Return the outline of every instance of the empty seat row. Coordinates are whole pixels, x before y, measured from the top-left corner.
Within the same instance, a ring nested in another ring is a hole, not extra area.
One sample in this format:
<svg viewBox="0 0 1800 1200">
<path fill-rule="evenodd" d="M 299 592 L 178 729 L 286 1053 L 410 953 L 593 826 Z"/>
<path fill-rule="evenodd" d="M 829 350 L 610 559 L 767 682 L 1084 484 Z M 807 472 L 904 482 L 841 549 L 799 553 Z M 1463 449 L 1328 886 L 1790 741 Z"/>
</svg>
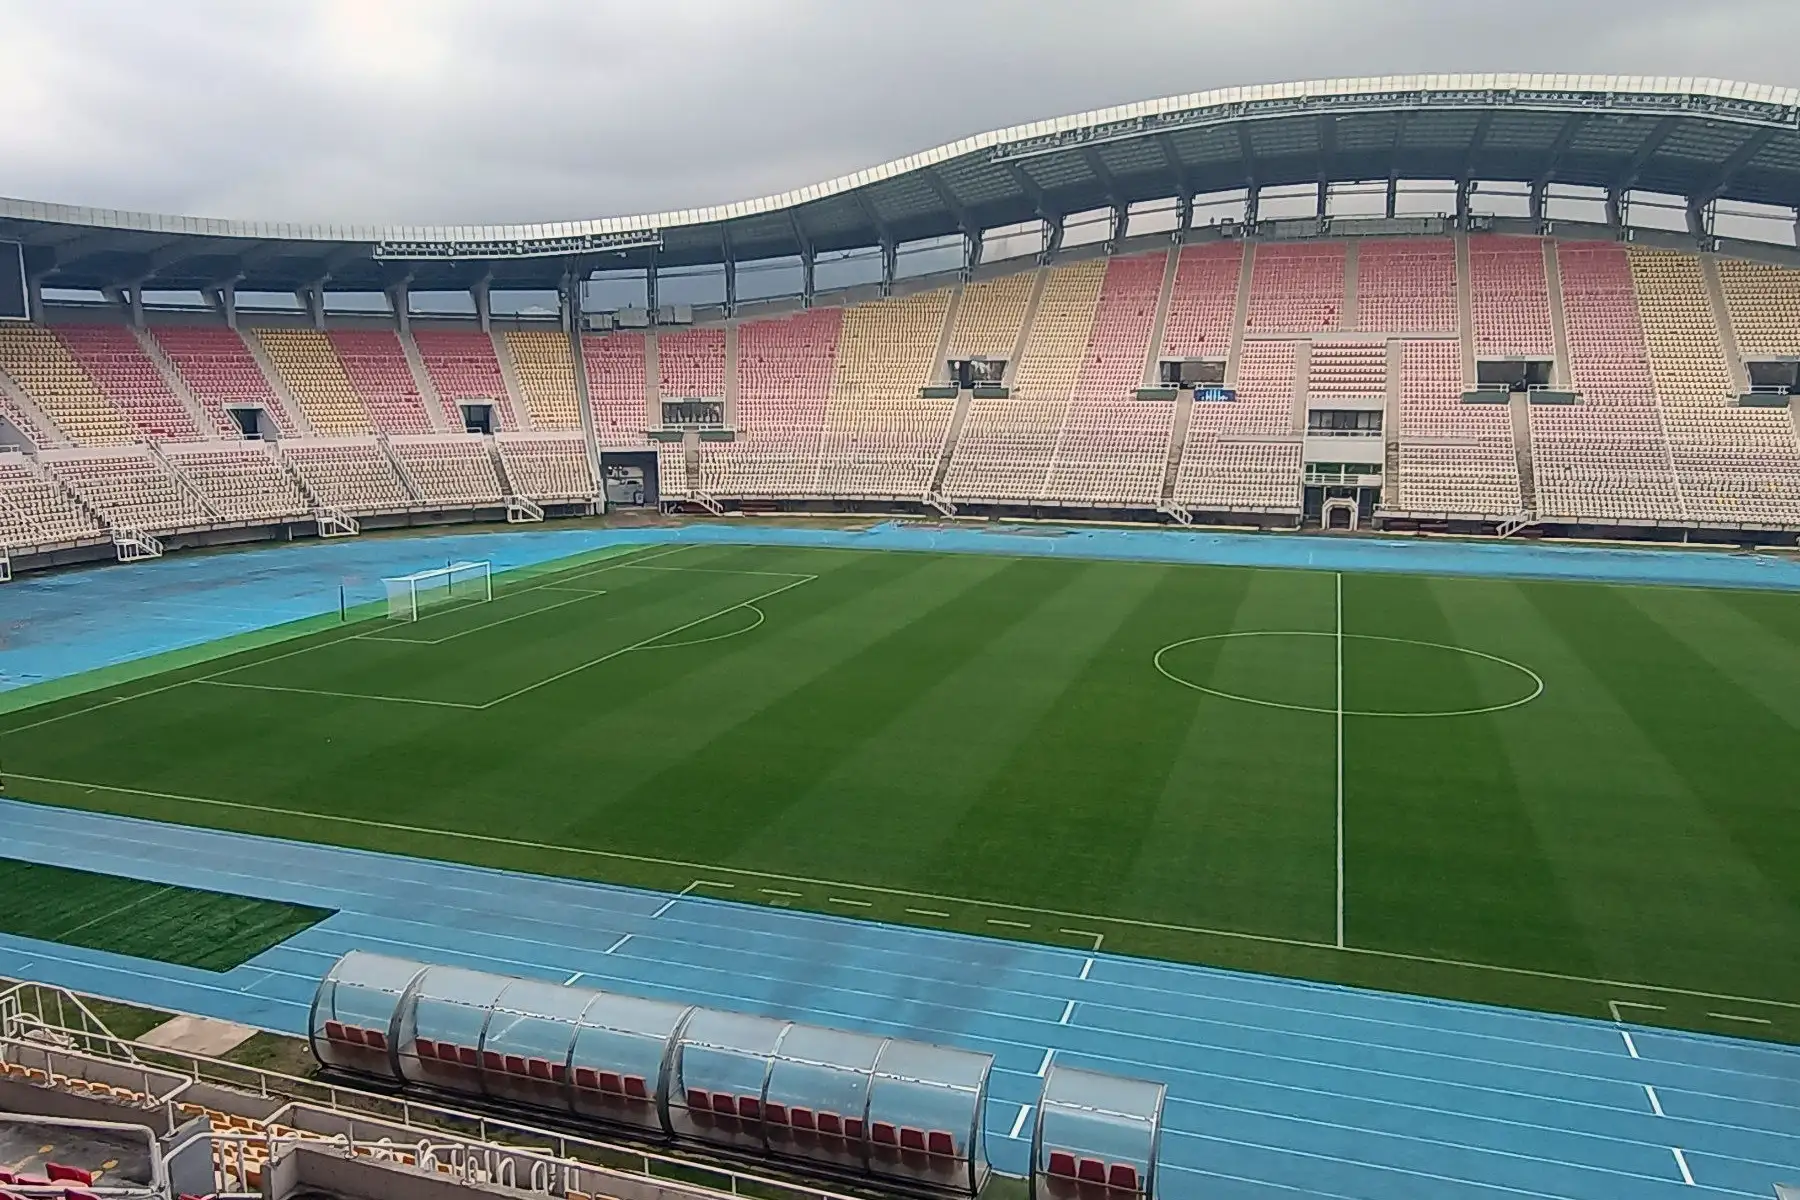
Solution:
<svg viewBox="0 0 1800 1200">
<path fill-rule="evenodd" d="M 1357 325 L 1361 330 L 1428 333 L 1453 333 L 1458 330 L 1456 253 L 1454 243 L 1447 239 L 1418 238 L 1395 240 L 1372 240 L 1359 243 L 1357 263 Z"/>
<path fill-rule="evenodd" d="M 1141 1190 L 1140 1173 L 1134 1164 L 1116 1162 L 1110 1163 L 1098 1158 L 1078 1156 L 1070 1151 L 1051 1150 L 1048 1155 L 1046 1174 L 1054 1181 L 1074 1181 L 1081 1184 L 1099 1185 L 1110 1190 L 1135 1193 Z"/>
<path fill-rule="evenodd" d="M 1046 275 L 1013 383 L 1012 395 L 1023 400 L 1067 401 L 1072 395 L 1083 366 L 1092 331 L 1098 301 L 1107 272 L 1105 260 L 1088 260 L 1051 268 Z"/>
<path fill-rule="evenodd" d="M 763 1101 L 759 1097 L 718 1092 L 690 1086 L 685 1093 L 686 1108 L 691 1117 L 701 1121 L 708 1118 L 752 1122 L 825 1138 L 841 1138 L 852 1143 L 866 1139 L 873 1145 L 949 1159 L 961 1158 L 954 1134 L 946 1130 L 930 1130 L 878 1120 L 869 1121 L 828 1111 Z"/>
</svg>

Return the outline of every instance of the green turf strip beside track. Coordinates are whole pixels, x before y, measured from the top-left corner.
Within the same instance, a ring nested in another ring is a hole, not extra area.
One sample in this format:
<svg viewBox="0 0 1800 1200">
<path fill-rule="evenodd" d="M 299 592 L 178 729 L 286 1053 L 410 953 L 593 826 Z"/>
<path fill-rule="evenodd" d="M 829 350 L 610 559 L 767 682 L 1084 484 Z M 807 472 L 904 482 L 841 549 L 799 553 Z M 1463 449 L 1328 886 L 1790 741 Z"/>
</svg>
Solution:
<svg viewBox="0 0 1800 1200">
<path fill-rule="evenodd" d="M 175 886 L 155 884 L 55 866 L 0 859 L 0 932 L 223 973 L 331 915 L 327 910 Z"/>
<path fill-rule="evenodd" d="M 0 748 L 12 794 L 47 803 L 863 917 L 1458 998 L 1800 1042 L 1800 596 L 1779 593 L 773 547 L 653 546 L 498 583 L 494 602 L 448 609 L 415 623 L 365 620 L 99 687 L 0 717 Z"/>
</svg>

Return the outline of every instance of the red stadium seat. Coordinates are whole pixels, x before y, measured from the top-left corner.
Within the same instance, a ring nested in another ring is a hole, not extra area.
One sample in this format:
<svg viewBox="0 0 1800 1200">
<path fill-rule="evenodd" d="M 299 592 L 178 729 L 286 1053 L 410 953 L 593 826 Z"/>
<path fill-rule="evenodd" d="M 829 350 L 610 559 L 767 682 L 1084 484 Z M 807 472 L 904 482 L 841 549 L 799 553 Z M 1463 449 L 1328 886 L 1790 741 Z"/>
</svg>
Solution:
<svg viewBox="0 0 1800 1200">
<path fill-rule="evenodd" d="M 13 1173 L 9 1170 L 0 1168 L 0 1183 L 9 1184 L 15 1182 Z"/>
<path fill-rule="evenodd" d="M 790 1112 L 789 1122 L 795 1130 L 811 1132 L 817 1128 L 812 1109 L 803 1107 L 793 1107 Z"/>
<path fill-rule="evenodd" d="M 47 1162 L 46 1167 L 47 1178 L 53 1182 L 71 1182 L 89 1186 L 94 1182 L 92 1172 L 51 1162 Z"/>
<path fill-rule="evenodd" d="M 550 1080 L 551 1076 L 550 1065 L 547 1060 L 532 1058 L 527 1061 L 527 1073 L 531 1078 L 544 1081 Z"/>
<path fill-rule="evenodd" d="M 388 1048 L 385 1034 L 379 1030 L 364 1030 L 364 1036 L 366 1044 L 369 1048 L 380 1051 L 384 1051 Z"/>
<path fill-rule="evenodd" d="M 830 1112 L 818 1112 L 817 1117 L 817 1129 L 820 1134 L 835 1137 L 842 1136 L 843 1130 L 842 1120 L 838 1114 Z"/>
<path fill-rule="evenodd" d="M 1106 1172 L 1105 1165 L 1102 1160 L 1090 1158 L 1083 1158 L 1079 1160 L 1077 1174 L 1079 1179 L 1084 1182 L 1105 1184 L 1106 1180 Z"/>
<path fill-rule="evenodd" d="M 877 1121 L 873 1123 L 871 1129 L 871 1139 L 874 1143 L 882 1145 L 898 1145 L 898 1135 L 895 1126 L 890 1123 Z"/>
<path fill-rule="evenodd" d="M 350 1045 L 365 1045 L 365 1037 L 364 1032 L 359 1026 L 347 1025 L 343 1027 L 344 1040 Z"/>
<path fill-rule="evenodd" d="M 478 1064 L 478 1053 L 474 1047 L 457 1047 L 457 1057 L 462 1067 L 469 1068 L 475 1068 Z"/>
<path fill-rule="evenodd" d="M 899 1132 L 899 1141 L 902 1149 L 913 1151 L 924 1152 L 926 1148 L 924 1131 L 910 1127 L 902 1127 Z"/>
<path fill-rule="evenodd" d="M 930 1154 L 941 1156 L 952 1157 L 956 1156 L 955 1138 L 951 1132 L 942 1130 L 929 1131 L 927 1147 Z"/>
<path fill-rule="evenodd" d="M 1076 1177 L 1077 1173 L 1076 1162 L 1073 1154 L 1066 1151 L 1053 1151 L 1049 1153 L 1047 1173 L 1054 1176 L 1072 1179 Z"/>
<path fill-rule="evenodd" d="M 438 1056 L 438 1049 L 434 1040 L 422 1038 L 415 1038 L 415 1052 L 417 1057 L 422 1060 L 436 1060 Z"/>
<path fill-rule="evenodd" d="M 1123 1163 L 1110 1164 L 1107 1183 L 1111 1188 L 1134 1192 L 1139 1189 L 1139 1175 L 1134 1165 Z"/>
<path fill-rule="evenodd" d="M 599 1086 L 602 1091 L 612 1094 L 624 1094 L 623 1082 L 619 1073 L 608 1071 L 602 1071 L 599 1075 Z"/>
<path fill-rule="evenodd" d="M 711 1106 L 711 1098 L 705 1090 L 698 1088 L 688 1088 L 686 1095 L 686 1107 L 692 1112 L 710 1112 Z"/>
<path fill-rule="evenodd" d="M 720 1092 L 712 1094 L 711 1099 L 712 1108 L 717 1114 L 727 1116 L 734 1116 L 737 1110 L 736 1099 L 732 1094 Z"/>
<path fill-rule="evenodd" d="M 518 1055 L 505 1055 L 504 1060 L 506 1072 L 515 1075 L 525 1075 L 527 1070 L 525 1059 Z"/>
<path fill-rule="evenodd" d="M 591 1091 L 600 1091 L 600 1084 L 598 1074 L 594 1069 L 587 1067 L 577 1067 L 575 1071 L 576 1085 L 579 1089 Z"/>
<path fill-rule="evenodd" d="M 634 1100 L 647 1101 L 649 1097 L 646 1081 L 642 1076 L 628 1075 L 623 1078 L 624 1091 L 627 1097 Z"/>
<path fill-rule="evenodd" d="M 568 1078 L 568 1071 L 566 1065 L 559 1063 L 551 1064 L 551 1076 L 553 1081 L 559 1084 L 563 1084 L 567 1082 Z"/>
<path fill-rule="evenodd" d="M 491 1051 L 483 1051 L 481 1057 L 484 1070 L 495 1073 L 502 1073 L 506 1067 L 503 1056 L 497 1052 Z"/>
<path fill-rule="evenodd" d="M 771 1125 L 784 1126 L 788 1124 L 788 1111 L 785 1105 L 775 1102 L 770 1102 L 763 1106 L 763 1118 L 766 1123 Z"/>
<path fill-rule="evenodd" d="M 347 1040 L 346 1030 L 343 1024 L 334 1020 L 328 1020 L 325 1025 L 325 1036 L 329 1041 L 341 1042 Z"/>
<path fill-rule="evenodd" d="M 864 1121 L 860 1118 L 844 1118 L 844 1136 L 851 1140 L 862 1140 L 864 1136 Z"/>
<path fill-rule="evenodd" d="M 744 1096 L 738 1098 L 737 1107 L 739 1116 L 746 1120 L 759 1120 L 761 1115 L 761 1108 L 759 1100 L 755 1097 Z"/>
</svg>

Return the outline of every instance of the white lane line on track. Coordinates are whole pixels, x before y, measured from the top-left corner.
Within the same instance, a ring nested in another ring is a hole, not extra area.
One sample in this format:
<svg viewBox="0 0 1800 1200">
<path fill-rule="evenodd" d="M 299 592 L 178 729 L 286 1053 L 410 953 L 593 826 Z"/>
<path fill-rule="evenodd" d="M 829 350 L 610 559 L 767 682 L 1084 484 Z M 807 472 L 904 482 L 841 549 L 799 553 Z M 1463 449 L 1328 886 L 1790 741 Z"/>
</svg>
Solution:
<svg viewBox="0 0 1800 1200">
<path fill-rule="evenodd" d="M 1085 960 L 1081 971 L 1078 978 L 1083 981 L 1089 980 L 1090 973 L 1095 963 L 1094 959 L 1090 957 Z"/>
<path fill-rule="evenodd" d="M 702 885 L 705 881 L 695 879 L 674 896 L 669 897 L 651 916 L 652 920 L 660 918 L 674 906 L 678 900 L 691 894 L 695 888 Z"/>
<path fill-rule="evenodd" d="M 1052 1062 L 1055 1052 L 1054 1048 L 1047 1048 L 1044 1053 L 1044 1056 L 1035 1074 L 1041 1078 L 1045 1077 Z"/>
<path fill-rule="evenodd" d="M 1707 1015 L 1716 1019 L 1734 1022 L 1763 1025 L 1769 1025 L 1773 1023 L 1766 1019 L 1742 1015 L 1717 1012 L 1708 1012 Z"/>
<path fill-rule="evenodd" d="M 1659 1098 L 1653 1086 L 1647 1084 L 1643 1086 L 1652 1111 L 1657 1117 L 1664 1117 L 1665 1113 L 1661 1107 Z"/>
<path fill-rule="evenodd" d="M 873 906 L 870 902 L 844 898 L 835 896 L 827 896 L 828 902 L 857 907 L 868 908 Z"/>
<path fill-rule="evenodd" d="M 1336 789 L 1336 946 L 1339 950 L 1346 948 L 1345 925 L 1345 812 L 1344 763 L 1344 640 L 1342 572 L 1335 576 L 1336 618 L 1335 655 L 1336 663 L 1336 709 L 1335 713 L 1336 747 L 1335 781 Z"/>
<path fill-rule="evenodd" d="M 1695 1181 L 1683 1152 L 1680 1148 L 1671 1147 L 1671 1151 L 1679 1168 L 1683 1182 L 1689 1186 L 1696 1186 Z"/>
<path fill-rule="evenodd" d="M 856 890 L 872 894 L 963 904 L 979 909 L 1007 911 L 1257 943 L 1330 951 L 1340 949 L 1327 942 L 1052 909 L 780 873 L 541 842 L 463 831 L 442 829 L 335 814 L 308 812 L 252 803 L 61 778 L 9 773 L 10 777 L 33 782 L 319 822 L 597 858 L 734 874 L 751 878 Z M 1675 995 L 1800 1011 L 1800 1002 L 1711 992 L 1632 981 L 1616 980 L 1345 945 L 1341 952 L 1353 955 L 1667 995 Z M 226 836 L 255 836 L 231 830 L 218 830 Z M 464 864 L 478 870 L 505 870 L 476 864 Z M 372 853 L 349 848 L 352 853 Z"/>
<path fill-rule="evenodd" d="M 1007 1136 L 1011 1140 L 1017 1140 L 1033 1108 L 1029 1103 L 1021 1106 L 1016 1118 Z"/>
<path fill-rule="evenodd" d="M 1640 1058 L 1640 1056 L 1630 1032 L 1621 1028 L 1619 1031 L 1628 1052 L 1631 1058 L 1636 1059 Z"/>
<path fill-rule="evenodd" d="M 1058 1023 L 1065 1026 L 1069 1024 L 1075 1008 L 1076 1003 L 1072 998 L 1066 1002 L 1065 1007 Z"/>
<path fill-rule="evenodd" d="M 570 975 L 564 982 L 564 986 L 569 986 L 574 984 L 584 976 L 585 972 L 578 971 Z"/>
<path fill-rule="evenodd" d="M 912 908 L 908 908 L 904 911 L 912 915 L 925 916 L 942 919 L 947 919 L 951 914 L 942 911 Z"/>
<path fill-rule="evenodd" d="M 613 954 L 631 940 L 634 935 L 630 933 L 626 933 L 620 937 L 602 953 L 609 955 Z"/>
</svg>

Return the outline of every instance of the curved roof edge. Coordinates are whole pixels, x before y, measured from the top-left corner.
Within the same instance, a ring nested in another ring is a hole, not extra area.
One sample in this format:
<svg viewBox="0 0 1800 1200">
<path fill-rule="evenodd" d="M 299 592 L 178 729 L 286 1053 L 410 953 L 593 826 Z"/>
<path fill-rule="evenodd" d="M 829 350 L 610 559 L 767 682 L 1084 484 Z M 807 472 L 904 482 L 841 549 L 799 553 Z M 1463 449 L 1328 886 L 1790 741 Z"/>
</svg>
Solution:
<svg viewBox="0 0 1800 1200">
<path fill-rule="evenodd" d="M 576 253 L 642 244 L 660 231 L 716 223 L 776 212 L 843 194 L 974 153 L 1060 140 L 1072 133 L 1129 135 L 1134 127 L 1211 110 L 1223 117 L 1253 117 L 1259 104 L 1317 101 L 1321 109 L 1398 94 L 1436 96 L 1453 105 L 1484 107 L 1515 103 L 1673 113 L 1701 107 L 1715 116 L 1784 128 L 1800 128 L 1800 89 L 1705 78 L 1538 74 L 1447 74 L 1374 77 L 1231 87 L 1115 106 L 979 134 L 837 178 L 779 194 L 727 204 L 649 214 L 570 221 L 495 225 L 387 226 L 255 221 L 179 216 L 0 198 L 0 219 L 171 235 L 342 243 L 476 243 L 547 242 L 544 253 Z"/>
</svg>

